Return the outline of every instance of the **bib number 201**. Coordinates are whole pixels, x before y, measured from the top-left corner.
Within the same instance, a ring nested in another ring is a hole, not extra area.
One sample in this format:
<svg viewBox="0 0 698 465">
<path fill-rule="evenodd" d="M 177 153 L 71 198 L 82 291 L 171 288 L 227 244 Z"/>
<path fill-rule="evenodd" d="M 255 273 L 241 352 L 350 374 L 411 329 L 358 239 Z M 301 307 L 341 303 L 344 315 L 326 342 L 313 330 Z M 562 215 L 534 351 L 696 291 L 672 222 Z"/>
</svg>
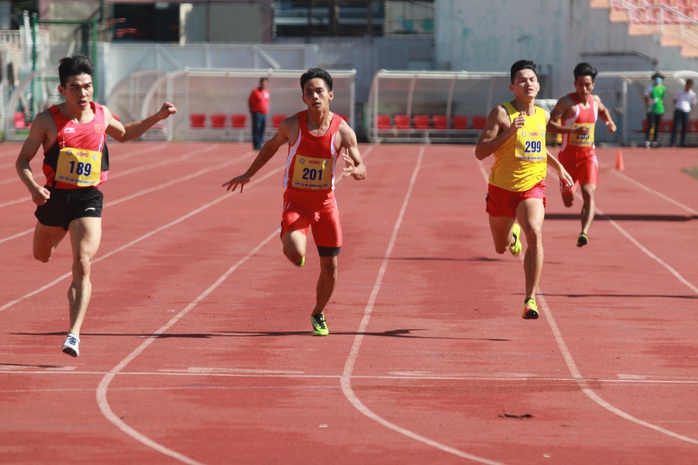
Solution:
<svg viewBox="0 0 698 465">
<path fill-rule="evenodd" d="M 305 180 L 310 180 L 314 181 L 316 180 L 320 181 L 322 180 L 323 172 L 324 171 L 320 170 L 309 168 L 303 168 L 303 173 L 302 178 Z"/>
</svg>

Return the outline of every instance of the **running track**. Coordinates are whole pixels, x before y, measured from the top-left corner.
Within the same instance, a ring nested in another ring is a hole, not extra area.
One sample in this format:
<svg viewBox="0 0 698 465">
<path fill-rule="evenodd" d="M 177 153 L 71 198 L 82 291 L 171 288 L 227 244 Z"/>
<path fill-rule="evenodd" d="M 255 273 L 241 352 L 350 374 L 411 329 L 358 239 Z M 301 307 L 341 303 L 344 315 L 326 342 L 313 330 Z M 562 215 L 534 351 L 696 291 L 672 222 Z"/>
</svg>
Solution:
<svg viewBox="0 0 698 465">
<path fill-rule="evenodd" d="M 366 181 L 341 180 L 336 188 L 347 242 L 340 258 L 340 282 L 327 311 L 330 337 L 311 337 L 309 322 L 318 264 L 313 247 L 304 269 L 296 269 L 283 258 L 277 232 L 281 203 L 282 152 L 259 173 L 242 195 L 225 193 L 220 184 L 247 168 L 254 155 L 246 144 L 112 144 L 112 175 L 105 187 L 104 238 L 93 272 L 94 296 L 83 330 L 81 356 L 75 360 L 59 352 L 67 325 L 66 293 L 71 260 L 66 240 L 49 265 L 30 258 L 34 205 L 13 171 L 18 144 L 0 144 L 0 250 L 4 278 L 0 281 L 0 462 L 4 464 L 301 464 L 436 464 L 693 465 L 698 463 L 698 180 L 681 171 L 698 165 L 695 150 L 623 149 L 624 171 L 615 171 L 616 149 L 600 149 L 601 175 L 597 217 L 587 248 L 576 249 L 579 205 L 565 210 L 551 174 L 544 236 L 546 263 L 542 280 L 541 319 L 521 320 L 523 274 L 519 258 L 494 254 L 483 201 L 489 164 L 476 161 L 471 146 L 362 145 L 369 172 Z"/>
</svg>

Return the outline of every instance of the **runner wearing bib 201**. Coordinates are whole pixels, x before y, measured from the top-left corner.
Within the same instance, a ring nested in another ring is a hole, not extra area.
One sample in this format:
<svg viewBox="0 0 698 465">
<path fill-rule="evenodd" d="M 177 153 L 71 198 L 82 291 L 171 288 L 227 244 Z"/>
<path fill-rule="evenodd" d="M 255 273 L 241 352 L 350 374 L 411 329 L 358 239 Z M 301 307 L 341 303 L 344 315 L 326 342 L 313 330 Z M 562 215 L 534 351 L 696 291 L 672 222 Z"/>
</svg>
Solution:
<svg viewBox="0 0 698 465">
<path fill-rule="evenodd" d="M 575 128 L 585 126 L 589 128 L 589 133 L 585 135 L 577 134 L 562 134 L 562 144 L 558 158 L 576 183 L 567 189 L 561 186 L 563 193 L 573 193 L 577 184 L 589 184 L 596 185 L 598 180 L 598 163 L 595 151 L 594 137 L 595 127 L 598 116 L 598 109 L 592 95 L 588 96 L 588 102 L 580 102 L 579 98 L 575 92 L 568 95 L 575 104 L 575 113 L 571 118 L 561 120 L 563 126 Z"/>
<path fill-rule="evenodd" d="M 87 217 L 101 217 L 103 198 L 97 186 L 107 181 L 109 167 L 108 152 L 106 148 L 106 127 L 103 108 L 98 103 L 90 102 L 95 116 L 92 122 L 83 124 L 75 123 L 64 115 L 56 105 L 49 108 L 57 127 L 57 141 L 45 152 L 42 169 L 46 177 L 46 186 L 51 192 L 51 197 L 45 204 L 37 207 L 35 215 L 42 224 L 49 226 L 60 226 L 67 230 L 70 222 L 76 218 Z"/>
<path fill-rule="evenodd" d="M 316 136 L 310 133 L 307 122 L 307 111 L 298 112 L 298 136 L 296 142 L 289 147 L 284 178 L 284 206 L 280 236 L 290 231 L 300 231 L 307 235 L 309 229 L 312 228 L 313 237 L 321 256 L 331 256 L 338 255 L 342 244 L 342 231 L 334 193 L 335 170 L 338 156 L 335 143 L 335 138 L 342 120 L 337 114 L 333 114 L 328 130 L 321 136 Z"/>
</svg>

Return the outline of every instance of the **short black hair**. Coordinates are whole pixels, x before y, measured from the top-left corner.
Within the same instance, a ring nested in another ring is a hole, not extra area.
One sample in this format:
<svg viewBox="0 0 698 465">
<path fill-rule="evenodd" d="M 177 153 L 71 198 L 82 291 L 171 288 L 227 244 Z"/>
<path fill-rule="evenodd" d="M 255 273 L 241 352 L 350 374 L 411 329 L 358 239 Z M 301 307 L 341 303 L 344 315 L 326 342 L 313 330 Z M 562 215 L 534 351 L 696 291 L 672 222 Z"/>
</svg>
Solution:
<svg viewBox="0 0 698 465">
<path fill-rule="evenodd" d="M 529 60 L 520 60 L 516 62 L 511 66 L 510 77 L 512 83 L 514 83 L 516 73 L 524 69 L 531 69 L 537 77 L 536 69 L 537 65 L 533 61 Z"/>
<path fill-rule="evenodd" d="M 686 80 L 686 84 L 694 84 L 694 80 L 690 78 Z"/>
<path fill-rule="evenodd" d="M 321 78 L 326 84 L 328 91 L 332 91 L 333 87 L 333 80 L 330 74 L 325 70 L 321 68 L 311 68 L 306 71 L 300 78 L 300 85 L 303 90 L 306 82 L 312 79 L 317 78 Z"/>
<path fill-rule="evenodd" d="M 76 54 L 69 57 L 65 57 L 60 60 L 58 68 L 60 84 L 63 88 L 66 86 L 68 78 L 72 76 L 76 76 L 82 74 L 86 74 L 92 77 L 94 70 L 94 66 L 91 60 L 87 56 L 80 54 Z"/>
<path fill-rule="evenodd" d="M 598 73 L 597 69 L 588 63 L 586 62 L 582 62 L 577 64 L 573 71 L 575 79 L 575 83 L 579 77 L 590 76 L 593 83 Z"/>
</svg>

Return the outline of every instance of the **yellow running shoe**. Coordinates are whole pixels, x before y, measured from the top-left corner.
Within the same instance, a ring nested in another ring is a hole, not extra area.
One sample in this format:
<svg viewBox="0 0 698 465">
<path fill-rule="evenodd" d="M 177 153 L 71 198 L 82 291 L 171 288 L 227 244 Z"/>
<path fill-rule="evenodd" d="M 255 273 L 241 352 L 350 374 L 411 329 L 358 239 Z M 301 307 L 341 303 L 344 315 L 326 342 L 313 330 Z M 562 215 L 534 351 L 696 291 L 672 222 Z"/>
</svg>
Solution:
<svg viewBox="0 0 698 465">
<path fill-rule="evenodd" d="M 520 239 L 520 235 L 521 229 L 519 223 L 514 223 L 512 229 L 512 234 L 515 240 L 514 244 L 509 246 L 509 249 L 513 256 L 517 256 L 521 253 L 522 247 Z"/>
<path fill-rule="evenodd" d="M 299 267 L 303 267 L 305 263 L 305 256 L 303 256 L 300 262 L 296 263 L 294 263 L 295 266 L 301 268 Z"/>
<path fill-rule="evenodd" d="M 539 313 L 537 305 L 534 299 L 530 298 L 525 301 L 525 303 L 522 314 L 522 319 L 538 319 Z"/>
<path fill-rule="evenodd" d="M 326 323 L 324 314 L 322 313 L 318 315 L 311 315 L 311 321 L 313 328 L 313 334 L 316 336 L 325 336 L 329 335 L 329 331 Z"/>
</svg>

